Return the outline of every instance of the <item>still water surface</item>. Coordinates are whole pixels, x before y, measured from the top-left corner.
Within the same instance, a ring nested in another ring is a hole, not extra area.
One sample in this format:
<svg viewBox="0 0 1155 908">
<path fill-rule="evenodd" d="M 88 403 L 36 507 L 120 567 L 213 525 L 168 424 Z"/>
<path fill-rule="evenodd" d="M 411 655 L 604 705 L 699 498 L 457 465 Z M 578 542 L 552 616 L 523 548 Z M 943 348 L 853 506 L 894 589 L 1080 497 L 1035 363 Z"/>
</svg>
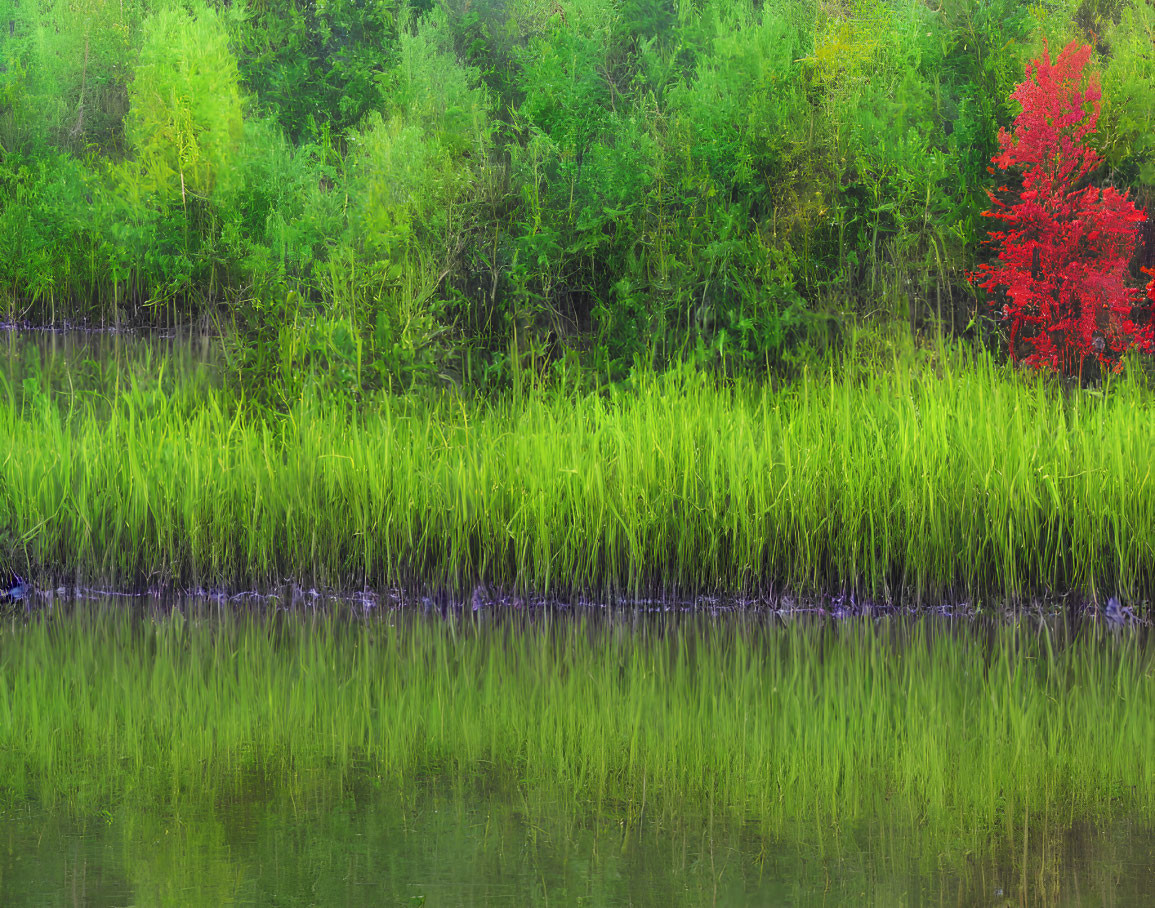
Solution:
<svg viewBox="0 0 1155 908">
<path fill-rule="evenodd" d="M 179 803 L 112 802 L 84 814 L 27 800 L 0 805 L 0 905 L 655 905 L 1155 905 L 1155 822 L 1126 812 L 1098 821 L 1032 816 L 1017 819 L 1010 834 L 947 839 L 897 804 L 853 827 L 811 822 L 772 833 L 756 821 L 700 806 L 657 810 L 639 804 L 585 803 L 563 791 L 441 776 L 397 781 L 357 770 L 294 779 L 290 790 L 260 778 L 244 778 L 211 796 L 181 798 Z M 5 606 L 25 615 L 64 604 L 38 592 L 31 600 Z M 122 599 L 118 607 L 149 614 L 172 605 L 130 605 Z M 444 619 L 407 608 L 393 615 L 423 621 Z M 624 634 L 641 633 L 636 617 L 618 625 Z M 231 606 L 202 604 L 203 616 Z M 711 622 L 737 621 L 737 616 L 715 615 Z M 951 632 L 968 633 L 964 621 Z M 292 621 L 295 607 L 280 613 Z"/>
<path fill-rule="evenodd" d="M 0 323 L 0 388 L 7 386 L 19 401 L 34 391 L 68 396 L 80 392 L 108 393 L 115 388 L 161 388 L 170 393 L 177 389 L 191 391 L 218 382 L 228 359 L 227 346 L 221 338 L 201 332 L 183 331 L 142 333 L 134 332 L 34 329 L 18 329 Z"/>
<path fill-rule="evenodd" d="M 1021 905 L 1150 905 L 1155 894 L 1155 829 L 1123 821 L 1104 826 L 1040 829 L 1019 845 L 979 855 L 952 855 L 921 836 L 917 825 L 883 819 L 848 833 L 805 831 L 796 839 L 768 839 L 750 827 L 703 814 L 636 818 L 563 806 L 549 797 L 423 782 L 402 791 L 368 787 L 297 803 L 265 791 L 201 809 L 153 811 L 123 808 L 80 818 L 27 805 L 0 811 L 0 903 L 7 905 L 313 905 L 743 905 Z"/>
</svg>

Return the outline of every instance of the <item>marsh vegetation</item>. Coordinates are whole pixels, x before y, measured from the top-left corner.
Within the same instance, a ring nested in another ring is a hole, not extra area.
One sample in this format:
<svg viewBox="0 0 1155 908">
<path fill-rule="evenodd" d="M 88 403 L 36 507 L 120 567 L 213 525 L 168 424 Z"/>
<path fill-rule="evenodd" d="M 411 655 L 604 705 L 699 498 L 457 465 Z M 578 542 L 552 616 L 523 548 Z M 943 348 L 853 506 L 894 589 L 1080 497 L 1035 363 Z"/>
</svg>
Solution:
<svg viewBox="0 0 1155 908">
<path fill-rule="evenodd" d="M 401 900 L 679 903 L 745 901 L 1139 902 L 1155 862 L 1155 715 L 1152 349 L 1155 345 L 1155 5 L 1145 0 L 506 0 L 0 0 L 0 837 L 0 902 L 79 900 L 107 904 Z"/>
<path fill-rule="evenodd" d="M 849 594 L 894 603 L 991 602 L 1070 593 L 1091 604 L 1120 595 L 1144 608 L 1153 594 L 1150 452 L 1155 444 L 1152 395 L 1142 374 L 1114 378 L 1098 392 L 1073 394 L 962 348 L 944 348 L 856 366 L 831 361 L 782 388 L 751 381 L 720 382 L 692 370 L 638 375 L 633 388 L 594 392 L 546 386 L 486 399 L 379 396 L 359 407 L 339 408 L 322 394 L 307 394 L 285 412 L 273 412 L 204 377 L 165 388 L 162 370 L 144 378 L 104 377 L 97 392 L 53 387 L 46 377 L 0 383 L 0 424 L 5 472 L 0 489 L 0 541 L 17 573 L 50 583 L 115 584 L 125 589 L 242 588 L 293 581 L 340 590 L 403 588 L 467 596 L 479 583 L 504 591 L 603 597 L 737 593 L 773 599 L 785 594 Z"/>
</svg>

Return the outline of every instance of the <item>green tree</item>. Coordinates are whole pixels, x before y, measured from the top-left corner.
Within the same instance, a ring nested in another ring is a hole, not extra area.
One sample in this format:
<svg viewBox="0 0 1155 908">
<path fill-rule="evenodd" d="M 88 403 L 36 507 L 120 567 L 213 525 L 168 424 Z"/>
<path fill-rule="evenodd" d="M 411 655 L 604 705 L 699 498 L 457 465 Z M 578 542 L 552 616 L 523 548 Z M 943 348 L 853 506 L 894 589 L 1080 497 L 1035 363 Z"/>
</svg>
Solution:
<svg viewBox="0 0 1155 908">
<path fill-rule="evenodd" d="M 0 140 L 8 150 L 38 153 L 48 146 L 78 152 L 94 149 L 106 152 L 122 151 L 127 82 L 135 55 L 135 36 L 141 18 L 141 0 L 0 0 Z"/>
<path fill-rule="evenodd" d="M 201 7 L 193 14 L 180 7 L 170 5 L 145 20 L 140 58 L 131 88 L 127 132 L 140 172 L 140 186 L 164 196 L 179 194 L 186 205 L 189 192 L 207 198 L 227 178 L 244 128 L 238 66 L 228 44 L 228 35 L 220 16 L 211 8 Z"/>
</svg>

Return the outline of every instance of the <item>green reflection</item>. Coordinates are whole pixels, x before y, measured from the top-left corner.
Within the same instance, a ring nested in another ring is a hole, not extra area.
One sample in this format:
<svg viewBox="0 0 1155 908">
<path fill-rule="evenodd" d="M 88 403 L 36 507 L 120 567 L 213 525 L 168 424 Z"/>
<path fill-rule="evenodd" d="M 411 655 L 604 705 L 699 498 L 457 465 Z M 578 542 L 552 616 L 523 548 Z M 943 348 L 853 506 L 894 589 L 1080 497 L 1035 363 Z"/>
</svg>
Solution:
<svg viewBox="0 0 1155 908">
<path fill-rule="evenodd" d="M 299 800 L 279 791 L 191 808 L 126 807 L 81 818 L 25 805 L 0 815 L 0 898 L 5 904 L 172 905 L 278 904 L 579 904 L 606 905 L 801 904 L 1144 904 L 1155 859 L 1155 831 L 1132 822 L 1066 826 L 1039 817 L 1019 841 L 992 841 L 978 851 L 952 854 L 948 844 L 921 828 L 884 814 L 845 832 L 816 828 L 773 838 L 731 818 L 685 811 L 628 822 L 611 813 L 583 810 L 549 793 L 427 783 L 324 792 Z"/>
</svg>

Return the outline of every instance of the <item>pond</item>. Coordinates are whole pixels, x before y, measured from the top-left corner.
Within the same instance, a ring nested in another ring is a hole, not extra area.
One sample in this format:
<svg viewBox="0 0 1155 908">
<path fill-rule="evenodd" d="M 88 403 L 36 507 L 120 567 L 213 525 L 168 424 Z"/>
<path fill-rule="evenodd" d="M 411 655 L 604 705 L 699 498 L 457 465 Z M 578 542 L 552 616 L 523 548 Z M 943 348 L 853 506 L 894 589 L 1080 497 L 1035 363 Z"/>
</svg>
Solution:
<svg viewBox="0 0 1155 908">
<path fill-rule="evenodd" d="M 195 389 L 218 380 L 222 367 L 227 361 L 227 347 L 221 337 L 198 330 L 179 329 L 148 332 L 17 327 L 0 323 L 0 380 L 18 391 L 34 388 L 41 392 L 70 395 L 80 392 L 108 393 L 113 388 L 136 384 L 171 390 L 178 387 Z"/>
<path fill-rule="evenodd" d="M 719 773 L 712 792 L 694 791 L 639 744 L 651 778 L 639 787 L 559 779 L 580 753 L 597 760 L 597 745 L 577 735 L 533 762 L 533 735 L 555 733 L 524 691 L 536 684 L 557 709 L 598 712 L 600 700 L 625 713 L 644 706 L 660 746 L 685 749 L 675 722 L 741 737 L 712 710 L 699 707 L 703 689 L 789 712 L 787 701 L 760 698 L 791 684 L 815 715 L 827 712 L 816 687 L 842 686 L 831 695 L 861 713 L 877 700 L 886 733 L 927 749 L 900 717 L 920 707 L 901 687 L 918 675 L 939 702 L 910 721 L 974 722 L 963 707 L 941 714 L 957 689 L 1003 701 L 998 661 L 1010 649 L 1029 666 L 1051 645 L 1056 652 L 1046 678 L 1072 667 L 1093 680 L 1099 668 L 1135 663 L 1139 676 L 1151 671 L 1150 644 L 1134 632 L 1076 639 L 1027 619 L 1019 626 L 952 620 L 776 618 L 745 612 L 643 616 L 595 609 L 522 613 L 507 608 L 482 617 L 359 602 L 308 607 L 280 599 L 162 601 L 137 596 L 70 601 L 39 596 L 9 611 L 0 628 L 0 711 L 31 744 L 4 741 L 5 796 L 0 807 L 0 902 L 7 905 L 236 904 L 825 904 L 1148 904 L 1155 865 L 1155 826 L 1147 798 L 1128 791 L 1096 809 L 1065 809 L 1062 798 L 1030 802 L 983 818 L 958 793 L 937 812 L 925 793 L 877 797 L 848 786 L 836 788 L 834 809 L 808 809 L 807 779 L 796 777 L 798 799 L 778 814 L 736 808 Z M 631 746 L 610 721 L 599 724 L 611 763 Z M 355 736 L 367 722 L 409 741 L 408 749 Z M 1010 686 L 1023 705 L 1011 722 L 1032 722 L 1033 682 Z M 526 737 L 511 750 L 483 737 L 521 709 L 531 721 L 501 725 L 503 738 Z M 968 771 L 965 743 L 944 756 L 961 777 Z M 726 681 L 760 654 L 750 685 Z M 38 767 L 36 759 L 48 737 L 66 742 Z M 997 669 L 980 685 L 966 679 L 983 662 Z M 888 674 L 877 661 L 883 653 L 910 670 Z M 882 692 L 854 703 L 866 677 Z M 789 743 L 767 741 L 764 746 L 789 760 Z M 792 719 L 797 737 L 808 738 L 807 718 Z M 808 750 L 817 776 L 828 754 Z M 639 701 L 655 676 L 661 696 Z M 506 687 L 495 685 L 485 667 L 496 664 Z M 403 704 L 388 716 L 378 697 Z M 623 761 L 610 774 L 632 772 Z"/>
<path fill-rule="evenodd" d="M 1155 832 L 1151 825 L 1122 819 L 1105 825 L 1039 826 L 1015 846 L 947 859 L 916 825 L 886 818 L 828 837 L 772 838 L 721 817 L 688 813 L 627 820 L 616 814 L 578 811 L 543 794 L 416 782 L 401 789 L 356 787 L 299 801 L 259 788 L 210 806 L 181 810 L 117 807 L 81 818 L 31 805 L 0 811 L 0 899 L 5 905 L 410 904 L 444 905 L 575 904 L 606 905 L 918 905 L 1150 905 Z"/>
</svg>

